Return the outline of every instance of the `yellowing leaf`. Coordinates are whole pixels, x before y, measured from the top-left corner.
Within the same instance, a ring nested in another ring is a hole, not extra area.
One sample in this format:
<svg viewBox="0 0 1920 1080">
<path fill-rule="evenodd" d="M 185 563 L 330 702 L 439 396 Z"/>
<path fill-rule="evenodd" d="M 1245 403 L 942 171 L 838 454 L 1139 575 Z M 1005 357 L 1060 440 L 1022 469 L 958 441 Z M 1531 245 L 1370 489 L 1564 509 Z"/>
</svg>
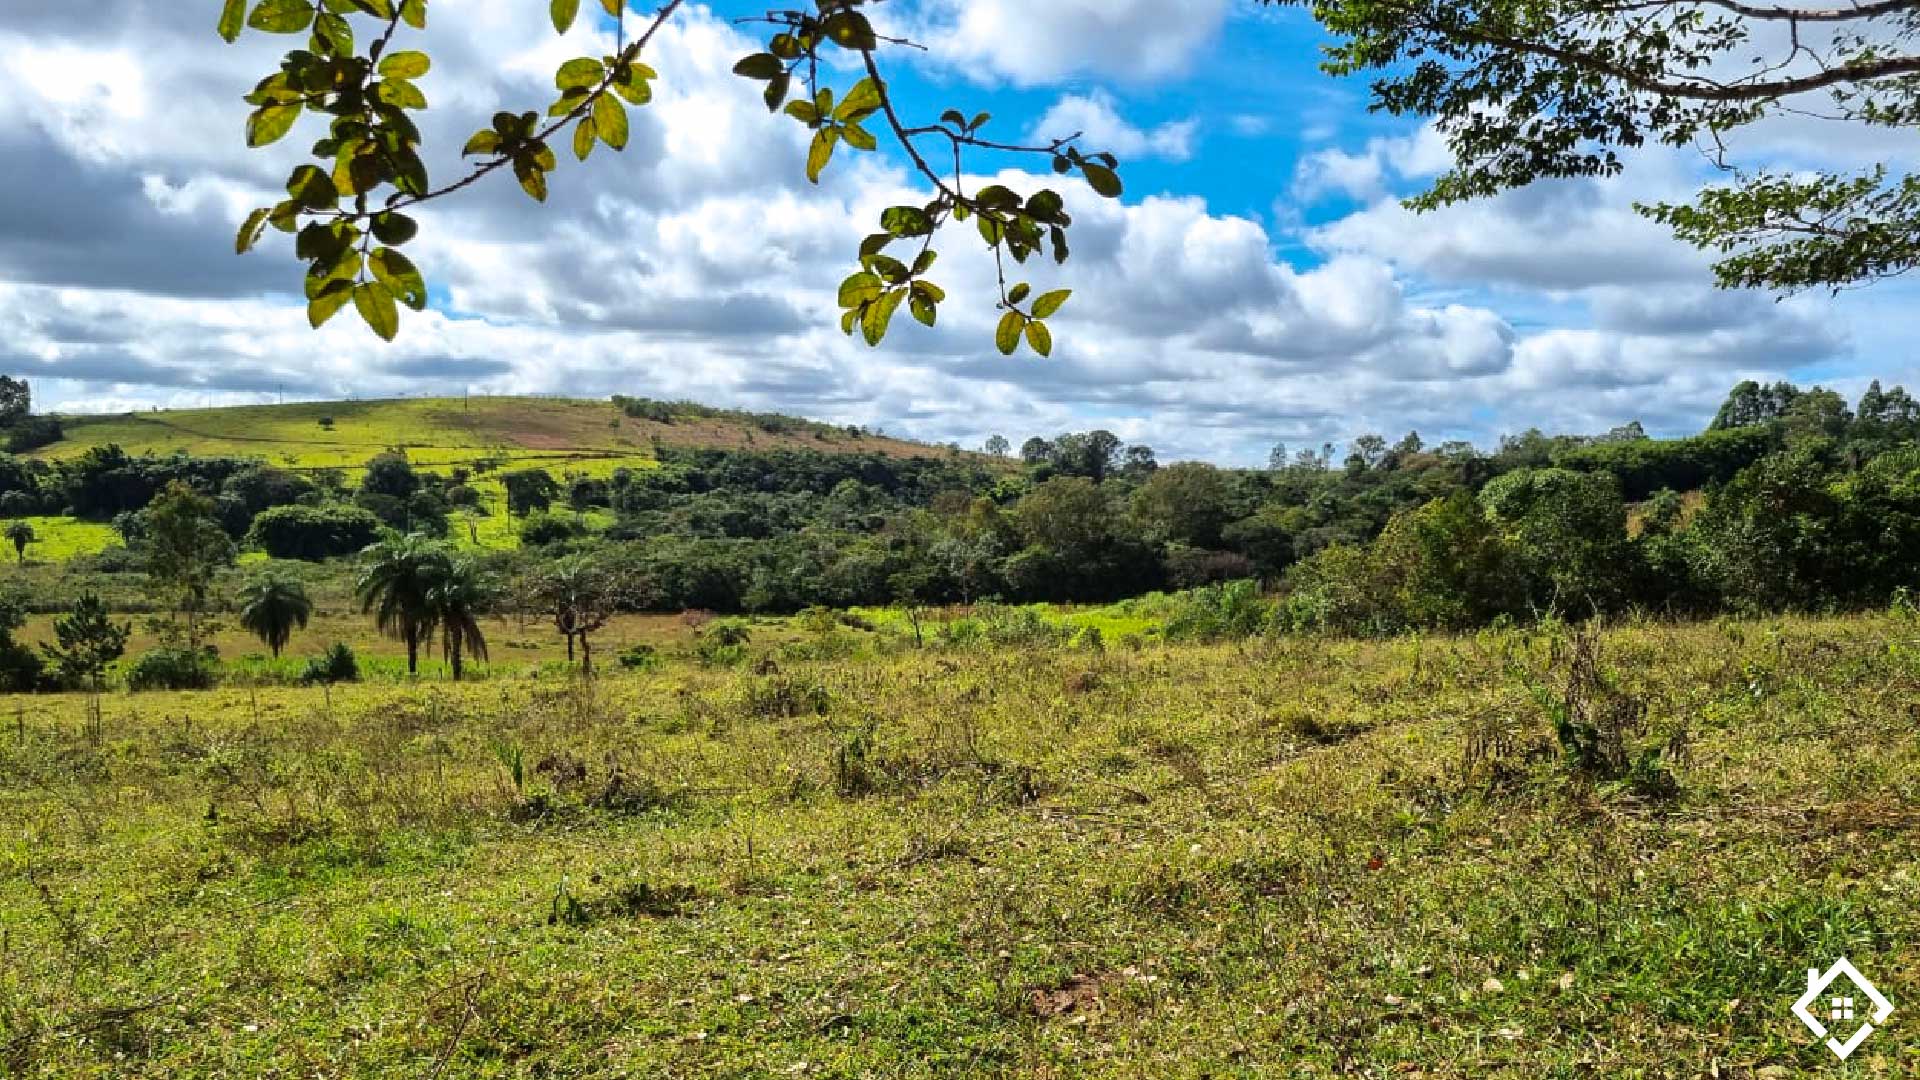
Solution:
<svg viewBox="0 0 1920 1080">
<path fill-rule="evenodd" d="M 593 117 L 597 136 L 613 149 L 619 151 L 625 149 L 629 139 L 629 121 L 625 107 L 616 96 L 603 93 L 595 102 Z"/>
<path fill-rule="evenodd" d="M 391 342 L 398 334 L 398 312 L 394 296 L 385 285 L 378 282 L 360 284 L 351 291 L 354 306 L 368 326 L 382 339 Z"/>
<path fill-rule="evenodd" d="M 1017 312 L 1008 311 L 1001 320 L 996 331 L 996 346 L 1003 355 L 1011 356 L 1018 349 L 1025 319 Z"/>
</svg>

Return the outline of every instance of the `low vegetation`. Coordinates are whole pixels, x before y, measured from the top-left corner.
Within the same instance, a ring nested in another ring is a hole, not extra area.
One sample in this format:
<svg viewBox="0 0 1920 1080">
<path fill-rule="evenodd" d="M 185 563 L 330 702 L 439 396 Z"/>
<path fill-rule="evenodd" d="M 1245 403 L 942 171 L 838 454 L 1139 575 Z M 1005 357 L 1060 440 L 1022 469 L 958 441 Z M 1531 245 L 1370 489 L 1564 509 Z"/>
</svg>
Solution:
<svg viewBox="0 0 1920 1080">
<path fill-rule="evenodd" d="M 0 1055 L 22 1075 L 870 1076 L 1565 1075 L 1797 1075 L 1824 1054 L 1785 1011 L 1810 962 L 1848 954 L 1898 1002 L 1915 996 L 1917 757 L 1909 707 L 1920 691 L 1920 625 L 1898 613 L 1873 617 L 1489 631 L 1391 640 L 1098 647 L 1069 638 L 913 646 L 910 629 L 864 661 L 813 660 L 760 634 L 714 633 L 745 654 L 719 666 L 681 659 L 597 678 L 111 696 L 91 722 L 78 695 L 22 700 L 0 750 L 10 869 L 0 880 L 9 961 L 0 980 Z M 1896 1023 L 1855 1056 L 1858 1075 L 1897 1075 L 1917 1045 Z M 860 630 L 818 618 L 810 639 Z"/>
</svg>

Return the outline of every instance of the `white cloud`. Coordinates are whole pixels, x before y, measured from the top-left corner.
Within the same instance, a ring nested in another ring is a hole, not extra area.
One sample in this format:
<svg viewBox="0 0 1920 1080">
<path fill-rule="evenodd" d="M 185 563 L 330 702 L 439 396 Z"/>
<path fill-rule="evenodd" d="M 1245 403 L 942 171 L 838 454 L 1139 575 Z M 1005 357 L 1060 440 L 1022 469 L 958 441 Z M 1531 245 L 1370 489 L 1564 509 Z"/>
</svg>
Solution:
<svg viewBox="0 0 1920 1080">
<path fill-rule="evenodd" d="M 1107 151 L 1125 159 L 1153 157 L 1174 161 L 1186 161 L 1193 156 L 1197 121 L 1190 119 L 1171 122 L 1146 131 L 1134 126 L 1121 117 L 1111 93 L 1098 89 L 1086 95 L 1069 95 L 1060 99 L 1033 127 L 1029 141 L 1041 145 L 1078 133 L 1083 136 L 1079 144 L 1087 151 Z"/>
<path fill-rule="evenodd" d="M 1188 0 L 1176 5 L 1156 0 L 927 0 L 915 37 L 938 46 L 938 60 L 970 75 L 988 74 L 1024 86 L 1053 83 L 1072 76 L 1090 74 L 1117 80 L 1154 80 L 1185 73 L 1220 30 L 1232 5 L 1229 0 Z"/>
<path fill-rule="evenodd" d="M 1339 159 L 1359 179 L 1333 186 L 1356 195 L 1377 175 L 1377 203 L 1306 234 L 1319 256 L 1300 263 L 1275 254 L 1281 238 L 1255 220 L 1216 213 L 1200 198 L 1154 197 L 1122 205 L 1049 175 L 1001 174 L 1020 190 L 1057 185 L 1077 219 L 1072 263 L 1017 268 L 1035 287 L 1077 290 L 1056 323 L 1056 358 L 1002 358 L 991 350 L 993 267 L 967 232 L 942 239 L 938 278 L 953 295 L 933 332 L 901 318 L 887 346 L 875 352 L 838 334 L 832 293 L 884 206 L 925 197 L 905 171 L 876 156 L 842 156 L 817 189 L 803 179 L 805 131 L 767 111 L 728 69 L 751 45 L 735 28 L 697 8 L 656 44 L 657 101 L 636 114 L 630 152 L 562 165 L 548 206 L 537 207 L 501 176 L 426 211 L 414 255 L 454 312 L 409 316 L 395 345 L 377 343 L 347 314 L 316 336 L 294 294 L 301 273 L 280 235 L 246 260 L 231 255 L 231 232 L 243 208 L 268 200 L 303 139 L 260 153 L 241 147 L 239 94 L 274 63 L 276 40 L 222 50 L 198 24 L 137 0 L 118 0 L 110 17 L 48 8 L 0 17 L 0 363 L 34 378 L 40 401 L 72 408 L 270 397 L 480 392 L 637 393 L 789 411 L 944 441 L 1106 426 L 1177 455 L 1259 461 L 1270 442 L 1315 443 L 1372 429 L 1480 436 L 1546 418 L 1569 430 L 1599 430 L 1630 418 L 1684 426 L 1739 374 L 1812 362 L 1847 347 L 1820 307 L 1728 299 L 1705 290 L 1700 260 L 1625 208 L 1646 186 L 1601 183 L 1544 188 L 1415 220 L 1387 197 L 1398 181 L 1437 169 L 1430 137 L 1379 140 Z M 1226 0 L 1205 0 L 1173 20 L 1162 3 L 938 3 L 934 13 L 960 36 L 927 40 L 1012 82 L 1044 82 L 1097 67 L 1143 79 L 1190 65 L 1225 18 Z M 584 29 L 559 43 L 536 5 L 437 0 L 428 140 L 454 147 L 495 108 L 537 105 L 560 58 L 593 48 Z M 1124 156 L 1181 159 L 1194 152 L 1195 129 L 1183 122 L 1144 131 L 1122 123 L 1109 95 L 1095 88 L 1061 97 L 1048 119 Z M 40 83 L 27 76 L 72 58 L 127 58 L 113 82 Z M 1578 325 L 1540 325 L 1510 316 L 1520 297 L 1569 294 Z M 998 26 L 1019 28 L 1017 40 L 985 59 Z M 445 152 L 431 161 L 436 177 L 459 175 Z"/>
</svg>

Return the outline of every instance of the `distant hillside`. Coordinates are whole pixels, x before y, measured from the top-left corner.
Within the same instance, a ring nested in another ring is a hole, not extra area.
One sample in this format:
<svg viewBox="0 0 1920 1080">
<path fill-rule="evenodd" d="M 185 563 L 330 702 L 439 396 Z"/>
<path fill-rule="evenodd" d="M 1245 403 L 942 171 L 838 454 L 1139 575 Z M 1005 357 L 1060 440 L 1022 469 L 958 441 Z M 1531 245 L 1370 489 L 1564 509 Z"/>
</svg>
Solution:
<svg viewBox="0 0 1920 1080">
<path fill-rule="evenodd" d="M 28 455 L 53 461 L 76 456 L 95 446 L 117 444 L 131 454 L 184 452 L 196 456 L 258 457 L 291 469 L 356 468 L 381 451 L 401 448 L 416 465 L 433 469 L 487 462 L 596 474 L 653 463 L 655 447 L 730 449 L 799 449 L 909 457 L 947 454 L 945 448 L 843 430 L 819 423 L 765 414 L 746 414 L 691 405 L 623 400 L 629 410 L 613 402 L 519 397 L 480 397 L 305 403 L 64 417 L 65 438 Z"/>
</svg>

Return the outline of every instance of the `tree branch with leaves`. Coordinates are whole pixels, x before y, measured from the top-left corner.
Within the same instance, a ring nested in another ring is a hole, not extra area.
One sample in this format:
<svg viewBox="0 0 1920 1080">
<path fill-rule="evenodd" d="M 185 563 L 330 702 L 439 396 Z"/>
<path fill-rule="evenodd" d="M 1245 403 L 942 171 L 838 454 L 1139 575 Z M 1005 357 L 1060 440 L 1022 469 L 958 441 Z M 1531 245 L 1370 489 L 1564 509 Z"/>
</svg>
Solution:
<svg viewBox="0 0 1920 1080">
<path fill-rule="evenodd" d="M 422 134 L 413 117 L 430 107 L 418 82 L 433 69 L 428 52 L 397 48 L 403 31 L 426 31 L 429 0 L 225 0 L 217 29 L 231 43 L 245 30 L 308 37 L 248 94 L 247 143 L 255 148 L 278 144 L 308 113 L 325 118 L 326 133 L 287 178 L 287 199 L 251 212 L 238 232 L 237 251 L 253 250 L 270 227 L 294 237 L 294 255 L 305 263 L 309 322 L 317 329 L 350 303 L 374 333 L 389 341 L 398 334 L 401 307 L 424 311 L 430 299 L 424 275 L 401 250 L 420 230 L 409 209 L 458 194 L 505 170 L 531 198 L 544 203 L 559 160 L 553 144 L 564 137 L 582 163 L 600 147 L 623 152 L 631 139 L 630 110 L 651 104 L 657 72 L 642 60 L 667 24 L 685 11 L 684 0 L 667 0 L 629 40 L 624 0 L 599 0 L 617 33 L 614 53 L 570 59 L 555 71 L 556 97 L 543 111 L 498 112 L 462 148 L 473 165 L 455 181 L 435 186 L 421 157 Z M 992 117 L 947 109 L 936 122 L 916 123 L 905 116 L 881 69 L 883 53 L 919 45 L 879 34 L 863 10 L 872 0 L 817 0 L 806 10 L 771 10 L 740 22 L 770 27 L 766 48 L 739 61 L 734 73 L 759 84 L 764 105 L 812 131 L 806 172 L 817 185 L 840 146 L 877 153 L 881 141 L 867 125 L 877 117 L 932 194 L 924 204 L 890 207 L 859 248 L 859 268 L 839 286 L 842 329 L 877 347 L 902 305 L 923 325 L 934 326 L 948 294 L 929 276 L 939 256 L 932 243 L 948 225 L 971 223 L 995 260 L 998 280 L 996 346 L 1010 356 L 1024 343 L 1043 357 L 1054 348 L 1048 320 L 1068 302 L 1068 289 L 1036 294 L 1012 268 L 1045 251 L 1062 264 L 1069 258 L 1071 218 L 1059 193 L 1045 188 L 1024 196 L 999 183 L 968 191 L 968 154 L 1045 157 L 1057 175 L 1077 174 L 1103 197 L 1118 198 L 1124 190 L 1113 155 L 1081 150 L 1077 134 L 1032 145 L 996 141 L 982 134 Z M 580 18 L 581 0 L 548 0 L 552 26 L 564 36 Z M 858 61 L 851 85 L 834 85 L 846 54 Z"/>
<path fill-rule="evenodd" d="M 1715 273 L 1722 286 L 1776 289 L 1843 288 L 1905 273 L 1920 263 L 1920 181 L 1879 167 L 1855 174 L 1790 172 L 1740 165 L 1732 148 L 1738 131 L 1774 118 L 1811 118 L 1911 135 L 1920 118 L 1920 0 L 1878 0 L 1825 7 L 1710 0 L 1261 0 L 1306 7 L 1338 40 L 1327 48 L 1324 69 L 1335 75 L 1369 75 L 1375 110 L 1431 118 L 1447 141 L 1457 163 L 1407 205 L 1423 211 L 1548 179 L 1615 175 L 1624 167 L 1620 153 L 1653 142 L 1700 149 L 1729 176 L 1690 205 L 1656 204 L 1637 208 L 1701 248 L 1720 253 Z"/>
</svg>

